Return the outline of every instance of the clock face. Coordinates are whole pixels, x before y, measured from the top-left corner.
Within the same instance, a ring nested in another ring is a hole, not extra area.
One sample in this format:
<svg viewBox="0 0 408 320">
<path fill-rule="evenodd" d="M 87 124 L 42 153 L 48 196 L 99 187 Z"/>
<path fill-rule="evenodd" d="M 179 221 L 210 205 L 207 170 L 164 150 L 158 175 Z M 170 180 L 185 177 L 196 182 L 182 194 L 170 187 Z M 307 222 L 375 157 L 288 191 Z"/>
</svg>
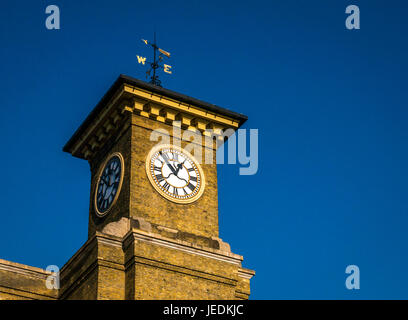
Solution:
<svg viewBox="0 0 408 320">
<path fill-rule="evenodd" d="M 177 203 L 190 203 L 197 200 L 203 193 L 205 185 L 205 181 L 203 171 L 198 163 L 191 154 L 176 146 L 168 145 L 159 145 L 151 150 L 146 160 L 146 169 L 147 175 L 154 188 L 165 198 Z"/>
<path fill-rule="evenodd" d="M 103 216 L 107 214 L 112 207 L 116 200 L 119 194 L 121 187 L 123 179 L 124 168 L 124 164 L 123 157 L 119 153 L 115 153 L 109 157 L 102 167 L 102 170 L 100 171 L 98 181 L 96 186 L 95 199 L 95 208 L 97 216 Z"/>
</svg>

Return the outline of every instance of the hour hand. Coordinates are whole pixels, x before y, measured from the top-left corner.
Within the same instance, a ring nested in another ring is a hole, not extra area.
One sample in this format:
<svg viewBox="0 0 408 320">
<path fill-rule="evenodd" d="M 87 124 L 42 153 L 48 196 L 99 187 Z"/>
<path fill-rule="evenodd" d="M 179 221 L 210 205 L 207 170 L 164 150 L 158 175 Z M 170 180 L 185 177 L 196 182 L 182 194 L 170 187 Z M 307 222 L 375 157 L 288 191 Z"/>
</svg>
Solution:
<svg viewBox="0 0 408 320">
<path fill-rule="evenodd" d="M 100 180 L 104 182 L 107 186 L 109 186 L 109 182 L 107 181 L 103 175 L 100 177 Z"/>
<path fill-rule="evenodd" d="M 177 170 L 176 170 L 175 174 L 178 178 L 178 173 L 180 169 L 182 169 L 184 164 L 186 160 L 182 161 L 184 162 L 178 164 L 177 166 Z"/>
</svg>

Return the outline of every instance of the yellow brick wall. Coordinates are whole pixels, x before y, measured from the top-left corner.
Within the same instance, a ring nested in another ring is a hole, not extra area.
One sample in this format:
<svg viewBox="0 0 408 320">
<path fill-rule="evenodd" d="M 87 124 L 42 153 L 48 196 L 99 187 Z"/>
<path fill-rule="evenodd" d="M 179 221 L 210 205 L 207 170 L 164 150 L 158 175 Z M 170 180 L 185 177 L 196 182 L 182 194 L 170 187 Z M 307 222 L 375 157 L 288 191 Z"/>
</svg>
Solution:
<svg viewBox="0 0 408 320">
<path fill-rule="evenodd" d="M 148 222 L 207 237 L 217 237 L 219 233 L 218 226 L 218 200 L 217 177 L 217 167 L 215 163 L 201 165 L 206 179 L 205 193 L 196 202 L 189 204 L 177 204 L 163 198 L 153 187 L 147 177 L 145 168 L 146 158 L 150 150 L 158 142 L 150 141 L 152 130 L 160 128 L 165 129 L 172 133 L 172 126 L 132 114 L 128 115 L 129 121 L 118 136 L 116 141 L 110 141 L 106 146 L 91 162 L 91 190 L 89 220 L 89 238 L 97 231 L 102 231 L 103 227 L 111 222 L 117 221 L 122 217 L 142 217 Z M 115 152 L 120 152 L 124 158 L 125 170 L 123 185 L 116 204 L 104 218 L 97 217 L 94 211 L 94 201 L 95 189 L 100 169 L 107 157 Z M 206 148 L 212 153 L 215 160 L 215 150 Z M 206 149 L 201 147 L 203 158 Z M 183 148 L 188 142 L 182 142 Z"/>
<path fill-rule="evenodd" d="M 115 140 L 110 141 L 106 144 L 104 149 L 90 162 L 91 174 L 90 202 L 89 211 L 88 239 L 94 235 L 96 231 L 101 231 L 105 225 L 111 222 L 119 220 L 122 217 L 129 217 L 130 195 L 130 181 L 129 177 L 131 176 L 131 138 L 130 117 L 127 121 L 121 131 L 115 136 Z M 116 203 L 105 217 L 101 218 L 97 217 L 95 213 L 94 206 L 95 187 L 97 182 L 99 171 L 104 162 L 109 156 L 115 152 L 119 152 L 123 155 L 125 169 L 122 187 Z"/>
<path fill-rule="evenodd" d="M 59 291 L 54 289 L 48 289 L 46 285 L 46 279 L 51 274 L 45 271 L 45 270 L 0 259 L 0 300 L 18 300 L 25 299 L 23 300 L 42 299 L 57 299 L 58 297 Z"/>
<path fill-rule="evenodd" d="M 204 194 L 196 202 L 189 204 L 179 204 L 169 201 L 164 198 L 153 188 L 146 175 L 145 164 L 147 155 L 151 149 L 158 142 L 150 141 L 150 137 L 152 130 L 160 128 L 166 129 L 170 133 L 172 133 L 173 127 L 153 120 L 134 115 L 132 117 L 132 150 L 130 196 L 130 211 L 131 217 L 143 217 L 149 222 L 207 237 L 218 236 L 218 209 L 217 186 L 217 177 L 216 164 L 202 164 L 206 180 L 206 184 Z M 182 142 L 182 147 L 186 146 L 186 142 Z"/>
<path fill-rule="evenodd" d="M 164 239 L 156 235 L 159 240 L 158 244 L 151 240 L 142 241 L 137 238 L 132 239 L 132 234 L 128 234 L 128 238 L 124 240 L 127 295 L 127 299 L 234 299 L 238 278 L 238 271 L 240 262 L 238 258 L 232 263 L 218 260 L 216 255 L 210 255 L 217 250 L 208 251 L 199 249 L 181 241 L 169 241 L 164 245 L 160 244 Z"/>
<path fill-rule="evenodd" d="M 65 299 L 69 300 L 100 299 L 120 300 L 127 299 L 247 299 L 249 295 L 249 280 L 239 277 L 242 257 L 231 253 L 203 247 L 181 240 L 167 238 L 157 234 L 145 232 L 137 229 L 131 229 L 123 239 L 110 235 L 97 233 L 90 239 L 78 251 L 61 269 L 60 290 L 50 290 L 45 287 L 46 272 L 36 268 L 25 266 L 25 268 L 36 270 L 36 274 L 20 274 L 15 272 L 0 270 L 0 299 Z"/>
<path fill-rule="evenodd" d="M 209 300 L 234 299 L 234 287 L 221 282 L 214 281 L 184 273 L 178 272 L 168 269 L 152 266 L 140 264 L 134 266 L 136 274 L 134 281 L 135 289 L 135 295 L 134 299 L 147 300 L 155 299 L 186 300 Z"/>
</svg>

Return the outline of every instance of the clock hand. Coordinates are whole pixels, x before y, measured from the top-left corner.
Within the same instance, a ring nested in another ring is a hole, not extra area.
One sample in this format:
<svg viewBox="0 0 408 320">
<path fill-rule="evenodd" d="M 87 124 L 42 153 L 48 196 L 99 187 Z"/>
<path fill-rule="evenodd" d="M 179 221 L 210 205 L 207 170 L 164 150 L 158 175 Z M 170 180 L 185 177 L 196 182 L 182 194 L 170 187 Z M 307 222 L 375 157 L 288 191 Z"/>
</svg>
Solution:
<svg viewBox="0 0 408 320">
<path fill-rule="evenodd" d="M 165 161 L 167 165 L 174 174 L 176 175 L 176 172 L 174 168 L 170 163 L 167 158 L 167 156 L 166 156 L 160 151 L 159 153 Z"/>
<path fill-rule="evenodd" d="M 108 187 L 105 192 L 104 197 L 105 200 L 108 199 L 111 194 L 113 190 L 113 187 Z"/>
<path fill-rule="evenodd" d="M 100 179 L 101 180 L 107 185 L 109 185 L 108 181 L 105 180 L 104 176 L 101 176 Z"/>
<path fill-rule="evenodd" d="M 112 183 L 109 183 L 109 186 L 111 186 L 115 184 L 116 176 L 114 175 L 110 175 L 109 177 L 109 181 Z"/>
<path fill-rule="evenodd" d="M 184 164 L 187 159 L 185 159 L 182 163 L 180 163 L 177 165 L 177 169 L 175 173 L 175 174 L 178 178 L 178 173 L 181 168 L 182 170 L 182 168 Z"/>
</svg>

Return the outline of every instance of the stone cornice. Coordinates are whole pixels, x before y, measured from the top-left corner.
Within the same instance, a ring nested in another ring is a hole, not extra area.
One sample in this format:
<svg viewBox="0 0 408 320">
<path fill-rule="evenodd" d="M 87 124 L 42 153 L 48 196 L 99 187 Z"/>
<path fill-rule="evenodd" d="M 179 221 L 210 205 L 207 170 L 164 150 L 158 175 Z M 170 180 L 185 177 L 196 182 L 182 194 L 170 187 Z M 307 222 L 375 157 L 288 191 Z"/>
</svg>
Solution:
<svg viewBox="0 0 408 320">
<path fill-rule="evenodd" d="M 2 292 L 13 296 L 17 296 L 25 300 L 57 300 L 58 298 L 58 293 L 48 295 L 35 293 L 25 290 L 18 289 L 14 288 L 10 288 L 2 286 L 0 286 L 0 297 Z"/>
<path fill-rule="evenodd" d="M 118 131 L 125 130 L 129 124 L 126 120 L 129 113 L 171 125 L 179 126 L 184 130 L 201 133 L 205 136 L 222 140 L 230 135 L 224 137 L 224 131 L 228 129 L 236 130 L 246 121 L 246 117 L 192 98 L 187 97 L 164 89 L 160 90 L 152 87 L 140 81 L 126 77 L 120 77 L 66 145 L 63 150 L 70 153 L 74 156 L 89 160 L 96 154 L 109 139 L 118 135 Z"/>
<path fill-rule="evenodd" d="M 66 262 L 62 268 L 61 267 L 60 273 L 63 274 L 70 264 L 75 263 L 75 260 L 80 259 L 83 254 L 85 250 L 90 250 L 99 244 L 103 244 L 118 247 L 122 247 L 122 240 L 116 236 L 104 234 L 99 232 L 97 232 L 92 238 L 88 239 L 80 249 Z"/>
<path fill-rule="evenodd" d="M 173 249 L 191 254 L 196 255 L 229 263 L 240 266 L 244 257 L 230 252 L 227 252 L 210 248 L 204 248 L 185 241 L 173 239 L 166 238 L 156 234 L 149 233 L 133 228 L 124 238 L 123 242 L 123 246 L 124 250 L 134 241 L 142 241 L 147 242 L 151 244 Z"/>
<path fill-rule="evenodd" d="M 125 120 L 124 106 L 117 106 L 122 95 L 123 89 L 120 89 L 112 98 L 98 116 L 96 116 L 94 120 L 86 129 L 69 151 L 74 156 L 88 160 L 97 152 L 112 135 L 118 131 Z"/>
<path fill-rule="evenodd" d="M 250 280 L 255 274 L 255 272 L 256 271 L 245 268 L 242 268 L 238 269 L 238 276 L 245 279 Z"/>
<path fill-rule="evenodd" d="M 45 280 L 50 274 L 51 276 L 51 272 L 45 270 L 40 268 L 30 266 L 17 263 L 8 261 L 6 260 L 0 259 L 0 270 L 12 272 L 27 276 L 29 277 L 41 279 Z"/>
<path fill-rule="evenodd" d="M 166 122 L 170 123 L 178 118 L 184 124 L 188 127 L 193 120 L 195 120 L 197 129 L 203 130 L 211 128 L 217 124 L 222 127 L 235 129 L 240 126 L 240 122 L 229 117 L 205 110 L 197 106 L 181 102 L 162 95 L 153 93 L 130 85 L 123 85 L 123 91 L 128 93 L 134 98 L 134 108 L 142 112 L 142 116 L 149 114 L 149 117 L 158 119 L 158 121 Z"/>
</svg>

